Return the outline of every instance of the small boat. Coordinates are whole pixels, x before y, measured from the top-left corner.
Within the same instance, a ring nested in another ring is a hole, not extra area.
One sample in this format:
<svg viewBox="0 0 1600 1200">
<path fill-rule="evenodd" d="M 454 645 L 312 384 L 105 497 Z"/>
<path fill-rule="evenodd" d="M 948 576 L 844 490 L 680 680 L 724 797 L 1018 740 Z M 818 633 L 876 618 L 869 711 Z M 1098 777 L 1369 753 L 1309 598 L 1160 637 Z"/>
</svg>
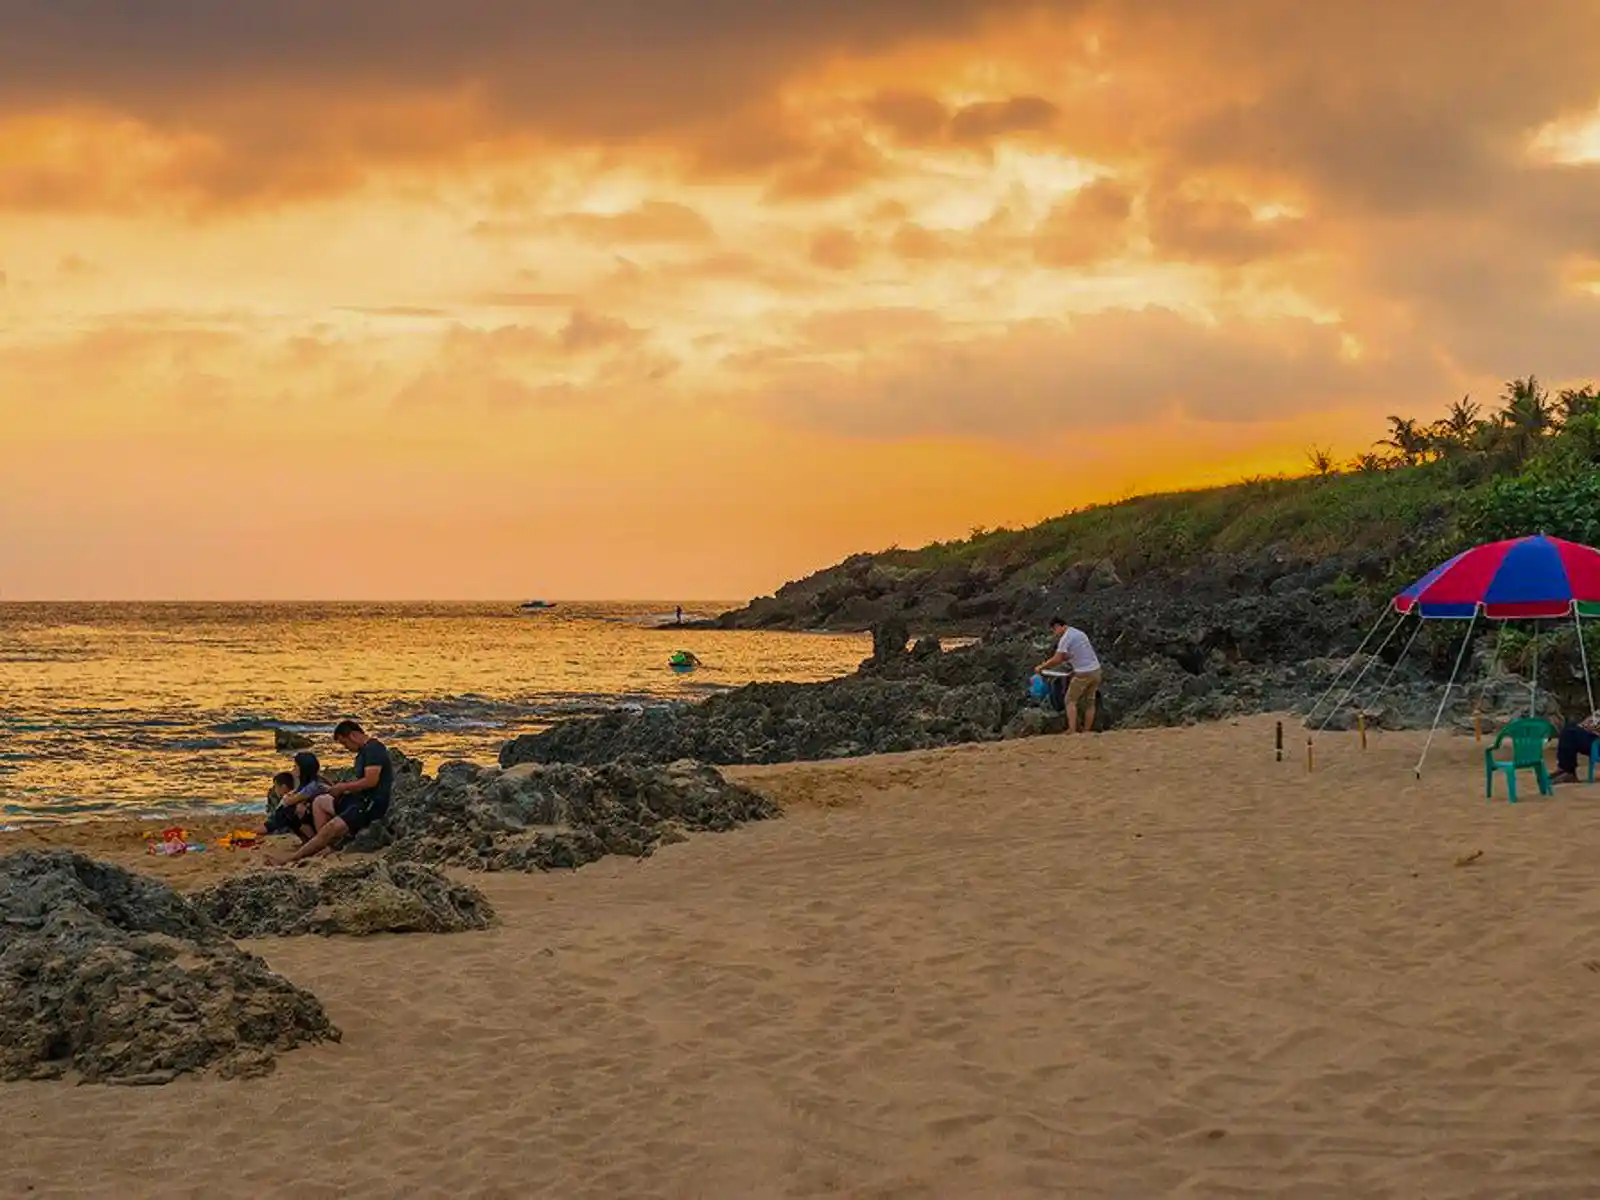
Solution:
<svg viewBox="0 0 1600 1200">
<path fill-rule="evenodd" d="M 520 605 L 520 610 L 524 612 L 530 612 L 546 610 L 555 607 L 554 603 L 541 600 L 529 600 Z"/>
<path fill-rule="evenodd" d="M 701 665 L 697 657 L 688 651 L 679 650 L 674 652 L 669 658 L 669 667 L 674 673 L 685 674 L 691 672 Z"/>
</svg>

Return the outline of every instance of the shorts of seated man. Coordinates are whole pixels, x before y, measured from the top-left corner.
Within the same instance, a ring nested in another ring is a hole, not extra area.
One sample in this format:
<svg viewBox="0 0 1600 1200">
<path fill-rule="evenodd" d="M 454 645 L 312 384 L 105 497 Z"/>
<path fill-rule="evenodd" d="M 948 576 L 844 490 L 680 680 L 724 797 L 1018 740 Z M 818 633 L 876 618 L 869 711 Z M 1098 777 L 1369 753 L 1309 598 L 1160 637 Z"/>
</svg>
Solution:
<svg viewBox="0 0 1600 1200">
<path fill-rule="evenodd" d="M 345 824 L 352 838 L 386 814 L 389 806 L 388 800 L 365 796 L 361 793 L 355 793 L 342 798 L 336 810 L 336 814 Z"/>
</svg>

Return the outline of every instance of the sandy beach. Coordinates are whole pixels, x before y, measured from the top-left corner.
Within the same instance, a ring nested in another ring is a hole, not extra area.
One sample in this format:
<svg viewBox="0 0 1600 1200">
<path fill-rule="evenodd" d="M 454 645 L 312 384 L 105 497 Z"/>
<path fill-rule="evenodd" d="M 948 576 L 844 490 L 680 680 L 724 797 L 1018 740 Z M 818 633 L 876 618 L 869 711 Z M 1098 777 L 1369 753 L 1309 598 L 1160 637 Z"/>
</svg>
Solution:
<svg viewBox="0 0 1600 1200">
<path fill-rule="evenodd" d="M 1595 883 L 1600 791 L 1581 785 L 1513 807 L 1482 801 L 1481 759 L 1470 738 L 1440 738 L 1421 783 L 1411 777 L 1420 735 L 1325 735 L 1311 776 L 1291 732 L 1288 762 L 1273 762 L 1271 718 L 1179 730 L 1052 738 L 877 759 L 729 771 L 788 806 L 788 818 L 670 846 L 648 861 L 607 859 L 568 875 L 474 877 L 505 918 L 500 929 L 463 935 L 261 941 L 249 947 L 323 1000 L 345 1040 L 287 1054 L 265 1081 L 186 1080 L 147 1090 L 38 1084 L 0 1086 L 0 1195 L 674 1197 L 1594 1196 L 1600 1171 L 1600 887 Z M 132 827 L 100 825 L 45 835 L 188 886 L 255 862 L 249 854 L 147 859 Z M 0 852 L 41 840 L 17 833 L 0 838 Z"/>
</svg>

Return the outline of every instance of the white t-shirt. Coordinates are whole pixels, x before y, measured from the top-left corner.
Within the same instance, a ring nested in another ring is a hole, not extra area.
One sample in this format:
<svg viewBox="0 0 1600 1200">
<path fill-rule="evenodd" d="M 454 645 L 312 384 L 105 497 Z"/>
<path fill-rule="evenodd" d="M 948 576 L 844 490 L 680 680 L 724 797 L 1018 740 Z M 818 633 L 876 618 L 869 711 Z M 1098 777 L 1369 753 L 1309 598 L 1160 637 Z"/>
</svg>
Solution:
<svg viewBox="0 0 1600 1200">
<path fill-rule="evenodd" d="M 1101 664 L 1087 636 L 1083 631 L 1069 626 L 1060 638 L 1056 651 L 1065 657 L 1075 673 L 1083 674 L 1100 670 Z"/>
</svg>

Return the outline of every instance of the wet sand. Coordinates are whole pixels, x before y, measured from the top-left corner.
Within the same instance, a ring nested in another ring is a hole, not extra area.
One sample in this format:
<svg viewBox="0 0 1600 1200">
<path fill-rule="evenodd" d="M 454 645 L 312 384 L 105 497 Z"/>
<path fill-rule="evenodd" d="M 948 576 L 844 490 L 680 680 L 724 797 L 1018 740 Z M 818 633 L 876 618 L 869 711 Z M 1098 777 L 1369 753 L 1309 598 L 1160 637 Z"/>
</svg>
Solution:
<svg viewBox="0 0 1600 1200">
<path fill-rule="evenodd" d="M 1351 735 L 1324 736 L 1311 777 L 1291 733 L 1289 762 L 1273 762 L 1271 719 L 1179 730 L 1049 739 L 897 757 L 731 771 L 790 806 L 788 818 L 668 847 L 646 862 L 608 859 L 568 875 L 476 877 L 505 920 L 484 934 L 252 942 L 279 971 L 317 993 L 346 1034 L 343 1043 L 288 1053 L 265 1081 L 186 1080 L 153 1089 L 0 1085 L 0 1195 L 687 1197 L 1594 1196 L 1600 1170 L 1600 914 L 1600 789 L 1580 785 L 1512 807 L 1483 801 L 1481 759 L 1470 738 L 1440 738 L 1423 782 L 1411 776 L 1420 736 L 1377 733 L 1363 755 Z M 107 826 L 51 834 L 188 886 L 217 871 L 251 869 L 251 852 L 156 861 Z M 4 835 L 1 852 L 38 835 Z"/>
</svg>

